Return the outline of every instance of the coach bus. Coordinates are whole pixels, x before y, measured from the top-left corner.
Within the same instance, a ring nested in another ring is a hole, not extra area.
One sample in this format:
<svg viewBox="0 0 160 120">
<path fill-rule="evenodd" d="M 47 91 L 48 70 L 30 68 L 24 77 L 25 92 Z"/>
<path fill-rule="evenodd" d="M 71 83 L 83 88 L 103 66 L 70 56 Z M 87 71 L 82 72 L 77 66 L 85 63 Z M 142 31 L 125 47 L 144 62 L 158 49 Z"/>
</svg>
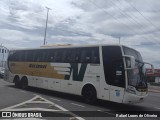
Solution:
<svg viewBox="0 0 160 120">
<path fill-rule="evenodd" d="M 5 80 L 14 83 L 16 87 L 20 87 L 25 89 L 29 86 L 41 88 L 56 91 L 72 94 L 83 96 L 85 101 L 89 103 L 95 103 L 96 100 L 99 99 L 121 103 L 133 103 L 142 102 L 145 97 L 147 96 L 148 90 L 147 82 L 145 78 L 145 72 L 144 68 L 145 62 L 143 62 L 142 58 L 139 52 L 131 48 L 121 45 L 97 45 L 75 46 L 70 45 L 66 46 L 60 46 L 37 48 L 31 49 L 11 50 L 9 54 L 8 61 L 8 67 L 6 70 Z"/>
</svg>

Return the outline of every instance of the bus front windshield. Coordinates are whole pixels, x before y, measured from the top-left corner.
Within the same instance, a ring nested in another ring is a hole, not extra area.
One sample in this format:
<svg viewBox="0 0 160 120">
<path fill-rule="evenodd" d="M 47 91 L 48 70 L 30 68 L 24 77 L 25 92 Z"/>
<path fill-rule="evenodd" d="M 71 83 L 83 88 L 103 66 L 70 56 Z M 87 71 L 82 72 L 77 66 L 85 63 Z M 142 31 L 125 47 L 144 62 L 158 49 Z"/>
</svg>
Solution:
<svg viewBox="0 0 160 120">
<path fill-rule="evenodd" d="M 145 80 L 144 65 L 142 58 L 140 54 L 140 53 L 133 49 L 125 47 L 123 47 L 124 53 L 126 55 L 134 56 L 136 61 L 135 68 L 133 69 L 128 69 L 127 72 L 128 80 L 128 84 L 129 86 L 133 86 L 136 87 L 137 90 L 147 88 L 147 81 Z"/>
</svg>

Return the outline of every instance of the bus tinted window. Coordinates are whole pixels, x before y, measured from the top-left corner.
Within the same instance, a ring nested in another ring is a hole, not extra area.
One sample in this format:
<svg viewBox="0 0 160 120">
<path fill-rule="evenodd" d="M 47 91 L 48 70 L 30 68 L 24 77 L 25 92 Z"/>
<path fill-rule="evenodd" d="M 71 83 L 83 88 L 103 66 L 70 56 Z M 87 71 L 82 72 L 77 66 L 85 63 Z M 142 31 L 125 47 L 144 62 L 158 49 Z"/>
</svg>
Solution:
<svg viewBox="0 0 160 120">
<path fill-rule="evenodd" d="M 13 51 L 9 53 L 9 55 L 8 60 L 11 61 L 15 61 L 16 57 L 16 51 Z"/>
<path fill-rule="evenodd" d="M 63 51 L 62 62 L 67 63 L 71 63 L 72 62 L 73 50 L 74 49 L 63 49 Z"/>
<path fill-rule="evenodd" d="M 22 53 L 21 55 L 21 53 L 23 52 L 19 51 L 15 51 L 9 56 L 11 57 L 9 57 L 11 61 L 21 61 L 22 56 L 21 58 Z"/>
<path fill-rule="evenodd" d="M 83 48 L 80 50 L 81 54 L 81 58 L 80 62 L 85 63 L 95 63 L 99 64 L 100 63 L 99 58 L 99 48 L 98 47 L 94 47 L 92 48 Z"/>
<path fill-rule="evenodd" d="M 34 60 L 32 61 L 37 62 L 43 62 L 44 61 L 43 50 L 35 50 L 34 53 Z"/>
<path fill-rule="evenodd" d="M 46 56 L 45 61 L 48 62 L 46 61 L 50 62 L 54 62 L 55 54 L 56 53 L 52 50 L 45 50 Z"/>
<path fill-rule="evenodd" d="M 13 52 L 12 56 L 11 54 L 10 56 L 10 60 L 18 61 L 22 61 L 39 62 L 49 62 L 72 63 L 91 63 L 98 64 L 100 63 L 99 58 L 99 47 L 89 47 L 85 48 L 81 47 L 83 48 L 72 48 L 54 49 L 49 49 L 31 50 L 25 50 Z"/>
<path fill-rule="evenodd" d="M 81 58 L 81 54 L 80 49 L 77 49 L 77 48 L 73 50 L 73 62 L 78 63 L 76 62 L 80 63 Z"/>
<path fill-rule="evenodd" d="M 27 51 L 21 51 L 20 58 L 21 56 L 20 61 L 26 61 L 27 59 Z"/>
<path fill-rule="evenodd" d="M 34 62 L 35 51 L 34 50 L 30 50 L 28 51 L 27 52 L 27 57 L 26 61 Z"/>
<path fill-rule="evenodd" d="M 62 49 L 62 55 L 63 53 L 62 62 L 69 63 L 78 63 L 76 62 L 81 63 L 98 63 L 99 65 L 99 48 L 97 47 L 93 47 L 95 48 L 74 48 Z"/>
<path fill-rule="evenodd" d="M 62 58 L 63 54 L 62 50 L 61 50 L 57 49 L 59 50 L 55 50 L 54 62 L 62 62 Z"/>
<path fill-rule="evenodd" d="M 91 63 L 100 63 L 99 56 L 99 48 L 97 46 L 96 48 L 92 48 L 91 53 Z"/>
</svg>

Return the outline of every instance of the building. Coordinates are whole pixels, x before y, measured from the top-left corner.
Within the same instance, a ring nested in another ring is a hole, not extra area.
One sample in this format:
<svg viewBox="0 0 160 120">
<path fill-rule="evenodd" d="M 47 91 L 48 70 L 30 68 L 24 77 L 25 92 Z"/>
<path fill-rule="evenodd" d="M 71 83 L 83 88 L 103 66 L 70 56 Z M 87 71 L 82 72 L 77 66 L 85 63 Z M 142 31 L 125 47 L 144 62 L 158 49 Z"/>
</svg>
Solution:
<svg viewBox="0 0 160 120">
<path fill-rule="evenodd" d="M 154 69 L 154 73 L 153 74 L 151 69 L 146 69 L 146 74 L 148 82 L 151 82 L 160 83 L 160 69 Z"/>
<path fill-rule="evenodd" d="M 8 56 L 9 50 L 5 47 L 1 45 L 0 48 L 0 68 L 4 68 L 5 67 Z"/>
</svg>

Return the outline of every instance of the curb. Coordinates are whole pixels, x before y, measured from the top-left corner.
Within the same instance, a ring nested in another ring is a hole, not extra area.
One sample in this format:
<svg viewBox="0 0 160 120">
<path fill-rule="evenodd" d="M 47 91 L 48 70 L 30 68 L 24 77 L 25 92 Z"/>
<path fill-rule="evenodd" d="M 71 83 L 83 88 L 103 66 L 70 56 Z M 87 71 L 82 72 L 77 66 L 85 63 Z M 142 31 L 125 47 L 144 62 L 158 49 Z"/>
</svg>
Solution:
<svg viewBox="0 0 160 120">
<path fill-rule="evenodd" d="M 159 86 L 155 86 L 151 85 L 149 87 L 148 85 L 148 90 L 149 92 L 153 92 L 160 93 L 160 87 Z"/>
<path fill-rule="evenodd" d="M 158 90 L 152 89 L 148 89 L 149 92 L 153 92 L 160 93 L 160 91 Z"/>
</svg>

